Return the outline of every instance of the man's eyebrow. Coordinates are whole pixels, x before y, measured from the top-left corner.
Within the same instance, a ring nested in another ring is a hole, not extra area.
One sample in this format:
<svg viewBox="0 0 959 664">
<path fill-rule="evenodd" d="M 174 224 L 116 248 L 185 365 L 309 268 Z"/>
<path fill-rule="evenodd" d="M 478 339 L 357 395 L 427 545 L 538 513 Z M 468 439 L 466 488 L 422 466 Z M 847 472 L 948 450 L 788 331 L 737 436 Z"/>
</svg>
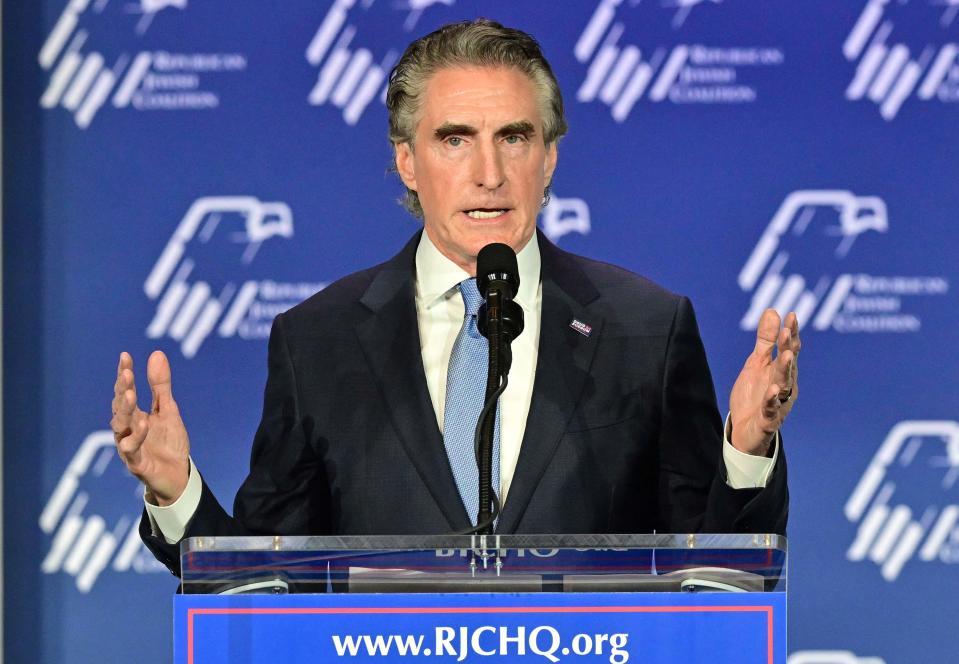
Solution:
<svg viewBox="0 0 959 664">
<path fill-rule="evenodd" d="M 454 135 L 473 136 L 478 133 L 477 129 L 471 126 L 463 124 L 457 124 L 446 122 L 441 125 L 434 130 L 434 137 L 441 140 Z"/>
<path fill-rule="evenodd" d="M 479 132 L 475 127 L 464 124 L 445 122 L 434 130 L 434 136 L 438 141 L 454 135 L 465 136 L 476 136 Z M 518 134 L 528 137 L 535 135 L 535 127 L 531 122 L 524 120 L 519 120 L 502 126 L 494 133 L 497 138 Z"/>
<path fill-rule="evenodd" d="M 518 134 L 528 137 L 535 135 L 535 128 L 531 122 L 523 120 L 509 123 L 503 126 L 497 130 L 495 135 L 498 137 L 503 137 Z"/>
</svg>

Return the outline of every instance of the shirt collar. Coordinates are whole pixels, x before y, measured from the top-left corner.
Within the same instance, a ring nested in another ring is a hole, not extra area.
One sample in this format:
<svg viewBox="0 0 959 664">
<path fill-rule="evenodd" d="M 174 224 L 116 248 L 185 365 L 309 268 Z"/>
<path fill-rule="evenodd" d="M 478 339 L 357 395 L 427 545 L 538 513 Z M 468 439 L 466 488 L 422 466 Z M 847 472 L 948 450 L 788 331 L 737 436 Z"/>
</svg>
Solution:
<svg viewBox="0 0 959 664">
<path fill-rule="evenodd" d="M 424 229 L 416 253 L 416 297 L 428 309 L 451 294 L 460 282 L 471 277 L 465 271 L 442 254 L 434 245 Z M 532 313 L 540 280 L 541 257 L 537 239 L 535 233 L 528 243 L 517 255 L 520 280 L 519 291 L 514 299 L 526 311 Z"/>
</svg>

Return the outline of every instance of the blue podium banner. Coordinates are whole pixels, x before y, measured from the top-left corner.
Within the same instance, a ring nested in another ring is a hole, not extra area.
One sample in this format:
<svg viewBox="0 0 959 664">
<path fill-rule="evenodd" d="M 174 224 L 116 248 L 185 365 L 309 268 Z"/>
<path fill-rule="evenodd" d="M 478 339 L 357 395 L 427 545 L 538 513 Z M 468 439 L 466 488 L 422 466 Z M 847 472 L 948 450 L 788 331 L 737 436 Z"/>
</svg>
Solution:
<svg viewBox="0 0 959 664">
<path fill-rule="evenodd" d="M 700 594 L 680 593 L 585 593 L 581 594 L 516 594 L 280 595 L 234 596 L 182 595 L 175 598 L 175 664 L 250 664 L 310 661 L 333 662 L 407 662 L 414 659 L 453 662 L 505 661 L 556 664 L 562 662 L 624 664 L 631 661 L 647 664 L 770 664 L 786 662 L 785 593 Z"/>
</svg>

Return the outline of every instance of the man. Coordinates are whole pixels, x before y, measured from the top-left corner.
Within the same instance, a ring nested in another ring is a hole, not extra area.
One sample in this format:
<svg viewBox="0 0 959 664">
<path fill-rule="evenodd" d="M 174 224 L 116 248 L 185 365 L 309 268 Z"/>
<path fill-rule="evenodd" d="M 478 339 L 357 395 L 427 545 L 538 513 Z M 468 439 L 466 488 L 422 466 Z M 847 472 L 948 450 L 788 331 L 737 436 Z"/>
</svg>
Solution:
<svg viewBox="0 0 959 664">
<path fill-rule="evenodd" d="M 468 529 L 476 514 L 476 472 L 471 435 L 484 382 L 467 362 L 483 342 L 475 330 L 475 258 L 483 245 L 504 242 L 517 251 L 521 284 L 515 300 L 525 309 L 526 329 L 514 343 L 509 386 L 501 398 L 495 444 L 494 485 L 503 504 L 497 532 L 784 532 L 787 509 L 786 469 L 777 434 L 797 395 L 798 322 L 790 313 L 782 330 L 776 312 L 766 311 L 760 322 L 755 346 L 732 390 L 725 441 L 703 349 L 689 301 L 619 268 L 564 253 L 535 232 L 536 218 L 557 163 L 557 142 L 567 129 L 555 76 L 531 36 L 485 20 L 449 25 L 411 44 L 392 75 L 387 97 L 396 168 L 407 189 L 406 206 L 424 220 L 424 229 L 391 261 L 342 279 L 276 319 L 271 334 L 263 416 L 254 441 L 250 473 L 236 496 L 233 518 L 222 509 L 189 459 L 189 440 L 172 396 L 170 367 L 162 352 L 150 356 L 147 372 L 154 400 L 150 413 L 137 409 L 131 356 L 121 354 L 111 420 L 121 458 L 146 487 L 141 535 L 160 560 L 177 570 L 177 543 L 183 536 L 264 533 L 296 534 L 447 533 Z"/>
</svg>

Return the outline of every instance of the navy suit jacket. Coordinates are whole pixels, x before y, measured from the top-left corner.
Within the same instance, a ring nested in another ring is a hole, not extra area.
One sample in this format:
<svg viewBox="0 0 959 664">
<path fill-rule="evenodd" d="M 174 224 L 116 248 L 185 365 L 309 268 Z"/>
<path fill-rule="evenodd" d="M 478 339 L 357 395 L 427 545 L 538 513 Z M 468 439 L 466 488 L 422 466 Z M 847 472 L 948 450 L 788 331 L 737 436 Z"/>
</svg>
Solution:
<svg viewBox="0 0 959 664">
<path fill-rule="evenodd" d="M 569 254 L 538 235 L 541 253 L 542 304 L 539 347 L 531 405 L 516 470 L 496 531 L 503 533 L 785 532 L 788 502 L 785 460 L 782 450 L 766 489 L 733 490 L 726 484 L 722 453 L 722 426 L 703 346 L 689 301 L 623 269 Z M 185 535 L 296 534 L 443 534 L 470 528 L 470 520 L 458 494 L 429 395 L 423 368 L 414 298 L 416 235 L 397 256 L 385 263 L 344 278 L 275 319 L 269 343 L 269 367 L 262 418 L 254 440 L 249 475 L 239 489 L 231 518 L 204 484 L 200 505 Z M 179 548 L 152 535 L 145 516 L 140 529 L 147 546 L 176 574 Z M 569 326 L 575 319 L 593 328 L 587 336 Z"/>
</svg>

